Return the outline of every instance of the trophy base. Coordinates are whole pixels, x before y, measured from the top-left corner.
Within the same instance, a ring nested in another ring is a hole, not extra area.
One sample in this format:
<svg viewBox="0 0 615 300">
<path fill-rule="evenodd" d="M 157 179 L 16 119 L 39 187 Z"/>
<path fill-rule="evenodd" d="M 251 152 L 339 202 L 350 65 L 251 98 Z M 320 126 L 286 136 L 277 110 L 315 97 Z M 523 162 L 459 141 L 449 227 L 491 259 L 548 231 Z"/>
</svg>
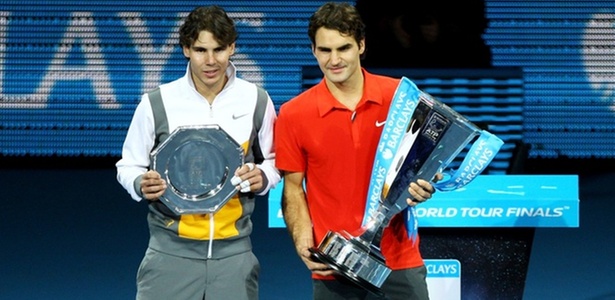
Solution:
<svg viewBox="0 0 615 300">
<path fill-rule="evenodd" d="M 340 234 L 330 231 L 325 237 L 318 248 L 313 248 L 309 249 L 315 259 L 326 264 L 353 283 L 375 294 L 380 296 L 384 295 L 380 288 L 389 275 L 391 271 L 385 264 L 382 255 L 374 249 L 371 249 L 360 242 L 352 238 L 348 239 Z"/>
</svg>

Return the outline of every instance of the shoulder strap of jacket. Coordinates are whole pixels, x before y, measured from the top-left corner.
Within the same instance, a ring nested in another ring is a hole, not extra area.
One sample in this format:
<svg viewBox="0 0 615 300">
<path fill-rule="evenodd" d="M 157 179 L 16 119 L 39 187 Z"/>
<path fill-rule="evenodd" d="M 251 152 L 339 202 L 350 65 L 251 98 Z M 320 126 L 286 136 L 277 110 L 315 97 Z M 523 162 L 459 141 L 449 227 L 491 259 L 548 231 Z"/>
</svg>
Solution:
<svg viewBox="0 0 615 300">
<path fill-rule="evenodd" d="M 263 120 L 265 111 L 267 106 L 267 94 L 265 90 L 261 87 L 257 85 L 257 100 L 254 115 L 254 127 L 257 132 L 260 131 L 260 128 L 262 125 Z"/>
<path fill-rule="evenodd" d="M 156 137 L 155 138 L 154 145 L 152 149 L 156 149 L 157 146 L 169 136 L 169 130 L 166 112 L 162 99 L 159 86 L 157 88 L 149 92 L 148 95 L 152 110 L 154 119 L 154 128 Z M 147 201 L 149 205 L 153 206 L 157 210 L 167 216 L 176 219 L 180 218 L 165 205 L 160 201 Z"/>
<path fill-rule="evenodd" d="M 153 90 L 148 93 L 149 98 L 153 113 L 155 129 L 156 137 L 154 144 L 154 150 L 160 142 L 167 138 L 169 134 L 169 130 L 166 112 L 162 99 L 159 86 Z"/>
<path fill-rule="evenodd" d="M 253 130 L 252 134 L 253 138 L 252 149 L 254 155 L 254 159 L 257 164 L 261 163 L 264 159 L 260 146 L 258 137 L 258 133 L 262 125 L 265 111 L 267 107 L 267 100 L 268 98 L 267 93 L 263 87 L 257 86 L 257 99 L 254 113 L 253 126 Z"/>
</svg>

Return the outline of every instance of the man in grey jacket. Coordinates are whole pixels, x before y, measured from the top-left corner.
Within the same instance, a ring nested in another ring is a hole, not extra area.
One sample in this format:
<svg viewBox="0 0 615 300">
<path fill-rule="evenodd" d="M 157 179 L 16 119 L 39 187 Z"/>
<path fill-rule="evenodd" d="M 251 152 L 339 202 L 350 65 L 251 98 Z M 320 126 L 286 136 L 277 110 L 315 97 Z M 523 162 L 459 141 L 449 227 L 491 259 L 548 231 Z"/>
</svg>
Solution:
<svg viewBox="0 0 615 300">
<path fill-rule="evenodd" d="M 280 175 L 274 165 L 273 126 L 276 116 L 274 105 L 269 97 L 261 104 L 257 103 L 259 87 L 237 77 L 235 68 L 229 58 L 234 54 L 237 35 L 234 23 L 221 7 L 197 7 L 188 16 L 179 30 L 179 38 L 183 54 L 189 60 L 185 76 L 159 87 L 162 103 L 152 102 L 148 93 L 144 94 L 136 109 L 124 142 L 121 159 L 116 164 L 118 181 L 136 201 L 147 201 L 149 207 L 148 220 L 150 238 L 148 247 L 137 274 L 137 299 L 258 299 L 259 262 L 252 252 L 250 237 L 252 229 L 251 215 L 254 209 L 256 195 L 263 195 L 280 181 Z M 244 163 L 235 172 L 238 193 L 229 200 L 216 213 L 192 214 L 175 214 L 159 200 L 169 186 L 158 171 L 150 169 L 150 152 L 166 137 L 158 132 L 153 110 L 163 110 L 168 133 L 184 125 L 218 125 L 244 149 Z M 257 127 L 254 115 L 256 111 L 264 111 Z"/>
</svg>

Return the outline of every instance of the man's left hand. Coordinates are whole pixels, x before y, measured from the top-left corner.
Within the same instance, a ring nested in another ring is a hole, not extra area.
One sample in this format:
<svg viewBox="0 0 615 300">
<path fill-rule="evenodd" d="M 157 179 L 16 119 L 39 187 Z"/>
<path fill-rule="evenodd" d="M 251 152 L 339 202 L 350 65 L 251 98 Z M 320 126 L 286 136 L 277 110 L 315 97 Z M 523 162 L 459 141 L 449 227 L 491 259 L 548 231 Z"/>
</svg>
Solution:
<svg viewBox="0 0 615 300">
<path fill-rule="evenodd" d="M 235 170 L 235 176 L 231 179 L 231 183 L 236 186 L 236 189 L 243 193 L 246 193 L 260 190 L 263 186 L 263 178 L 262 171 L 253 163 L 247 163 Z"/>
</svg>

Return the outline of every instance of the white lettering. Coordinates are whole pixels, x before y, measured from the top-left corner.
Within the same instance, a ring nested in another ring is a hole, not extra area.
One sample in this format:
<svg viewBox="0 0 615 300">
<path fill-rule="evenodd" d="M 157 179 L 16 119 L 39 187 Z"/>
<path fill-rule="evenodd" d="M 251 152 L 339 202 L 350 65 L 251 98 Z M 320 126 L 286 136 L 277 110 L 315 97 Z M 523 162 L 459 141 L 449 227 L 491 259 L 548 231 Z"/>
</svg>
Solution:
<svg viewBox="0 0 615 300">
<path fill-rule="evenodd" d="M 145 71 L 145 77 L 142 81 L 141 93 L 144 93 L 154 88 L 162 83 L 163 64 L 150 64 Z M 167 62 L 176 47 L 161 47 L 157 49 L 152 46 L 148 47 L 144 46 L 138 52 L 139 57 L 142 62 L 147 61 L 152 59 L 151 54 L 156 52 L 156 60 Z M 146 25 L 140 13 L 124 12 L 117 13 L 122 19 L 122 24 L 128 28 L 146 28 Z M 151 36 L 150 32 L 146 30 L 128 30 L 128 32 L 135 45 L 155 45 L 156 44 Z M 165 41 L 164 45 L 175 45 L 177 42 L 173 32 L 169 32 Z M 176 18 L 176 23 L 174 28 L 179 28 L 184 19 L 180 18 Z"/>
<path fill-rule="evenodd" d="M 44 109 L 48 107 L 51 93 L 58 82 L 75 81 L 92 81 L 91 87 L 94 95 L 83 95 L 84 97 L 93 98 L 100 109 L 118 109 L 122 106 L 117 100 L 117 96 L 112 84 L 110 71 L 106 56 L 110 54 L 101 45 L 117 43 L 114 41 L 105 41 L 101 39 L 96 26 L 96 18 L 92 12 L 75 11 L 70 16 L 71 21 L 67 26 L 52 58 L 43 62 L 37 61 L 36 65 L 48 65 L 47 69 L 42 71 L 41 81 L 32 83 L 32 93 L 23 94 L 7 93 L 3 88 L 3 80 L 12 75 L 7 73 L 5 68 L 0 68 L 0 108 L 35 109 Z M 135 46 L 134 50 L 139 57 L 138 61 L 144 69 L 135 71 L 141 75 L 141 90 L 134 93 L 143 93 L 161 84 L 164 68 L 168 63 L 172 54 L 177 50 L 177 36 L 176 29 L 181 25 L 186 13 L 176 13 L 176 23 L 169 31 L 162 43 L 154 41 L 151 30 L 147 26 L 140 12 L 118 12 L 117 16 L 122 20 L 122 26 L 127 28 L 117 28 L 118 32 L 127 32 L 132 40 L 129 44 Z M 233 61 L 237 63 L 238 71 L 242 71 L 240 66 L 249 66 L 250 70 L 249 74 L 244 74 L 244 78 L 251 81 L 260 82 L 264 81 L 264 75 L 259 70 L 254 71 L 253 66 L 258 65 L 245 54 L 236 54 Z M 258 20 L 263 19 L 264 13 L 256 13 L 242 12 L 228 14 L 232 17 L 243 18 L 241 22 L 246 26 L 255 27 L 262 27 Z M 7 43 L 16 41 L 10 41 L 4 36 L 0 36 L 0 65 L 4 65 L 7 54 Z M 0 11 L 0 32 L 10 32 L 7 19 L 11 16 L 11 11 Z M 74 52 L 79 52 L 79 56 L 83 58 L 83 63 L 78 65 L 69 63 Z M 247 13 L 251 21 L 244 21 Z M 38 28 L 32 28 L 35 32 Z"/>
<path fill-rule="evenodd" d="M 461 217 L 469 217 L 473 218 L 482 217 L 502 217 L 503 209 L 501 208 L 482 208 L 476 207 L 470 208 L 466 207 L 462 207 L 461 210 Z"/>
<path fill-rule="evenodd" d="M 540 207 L 534 208 L 511 207 L 507 209 L 506 214 L 507 217 L 559 217 L 563 216 L 564 212 L 564 207 L 548 208 L 544 208 Z"/>
<path fill-rule="evenodd" d="M 458 270 L 457 265 L 453 265 L 435 264 L 428 264 L 426 265 L 428 274 L 457 274 Z"/>
<path fill-rule="evenodd" d="M 416 211 L 417 215 L 417 217 L 444 218 L 449 218 L 454 217 L 457 215 L 458 211 L 457 209 L 453 207 L 443 208 L 431 208 L 417 207 Z"/>
<path fill-rule="evenodd" d="M 97 81 L 92 85 L 99 108 L 112 109 L 116 109 L 120 107 L 115 98 L 115 93 L 112 87 L 103 54 L 99 45 L 102 44 L 96 32 L 82 30 L 83 26 L 94 27 L 94 19 L 91 12 L 73 12 L 71 18 L 71 22 L 65 31 L 57 51 L 49 64 L 50 66 L 44 76 L 35 92 L 30 95 L 19 95 L 18 98 L 30 100 L 28 101 L 11 101 L 7 103 L 0 102 L 0 108 L 18 108 L 43 109 L 47 107 L 47 99 L 56 82 L 61 81 L 71 81 L 86 80 Z M 74 66 L 65 62 L 72 50 L 73 45 L 77 44 L 86 62 L 84 66 Z M 92 78 L 92 66 L 97 66 L 96 78 Z M 14 94 L 7 98 L 17 97 Z M 0 74 L 0 78 L 4 78 L 4 74 Z M 0 92 L 0 98 L 4 96 Z"/>
<path fill-rule="evenodd" d="M 381 201 L 382 189 L 387 170 L 384 167 L 380 166 L 377 170 L 375 181 L 373 185 L 372 193 L 369 198 L 369 203 L 368 214 L 373 215 L 377 209 Z"/>
<path fill-rule="evenodd" d="M 406 128 L 408 125 L 412 114 L 416 105 L 415 101 L 411 100 L 405 100 L 406 94 L 405 92 L 400 92 L 400 96 L 396 99 L 394 104 L 395 110 L 391 111 L 391 116 L 387 118 L 387 122 L 393 123 L 393 127 L 387 127 L 386 133 L 388 138 L 387 146 L 395 150 L 396 150 L 399 143 L 400 138 L 404 135 Z"/>
</svg>

